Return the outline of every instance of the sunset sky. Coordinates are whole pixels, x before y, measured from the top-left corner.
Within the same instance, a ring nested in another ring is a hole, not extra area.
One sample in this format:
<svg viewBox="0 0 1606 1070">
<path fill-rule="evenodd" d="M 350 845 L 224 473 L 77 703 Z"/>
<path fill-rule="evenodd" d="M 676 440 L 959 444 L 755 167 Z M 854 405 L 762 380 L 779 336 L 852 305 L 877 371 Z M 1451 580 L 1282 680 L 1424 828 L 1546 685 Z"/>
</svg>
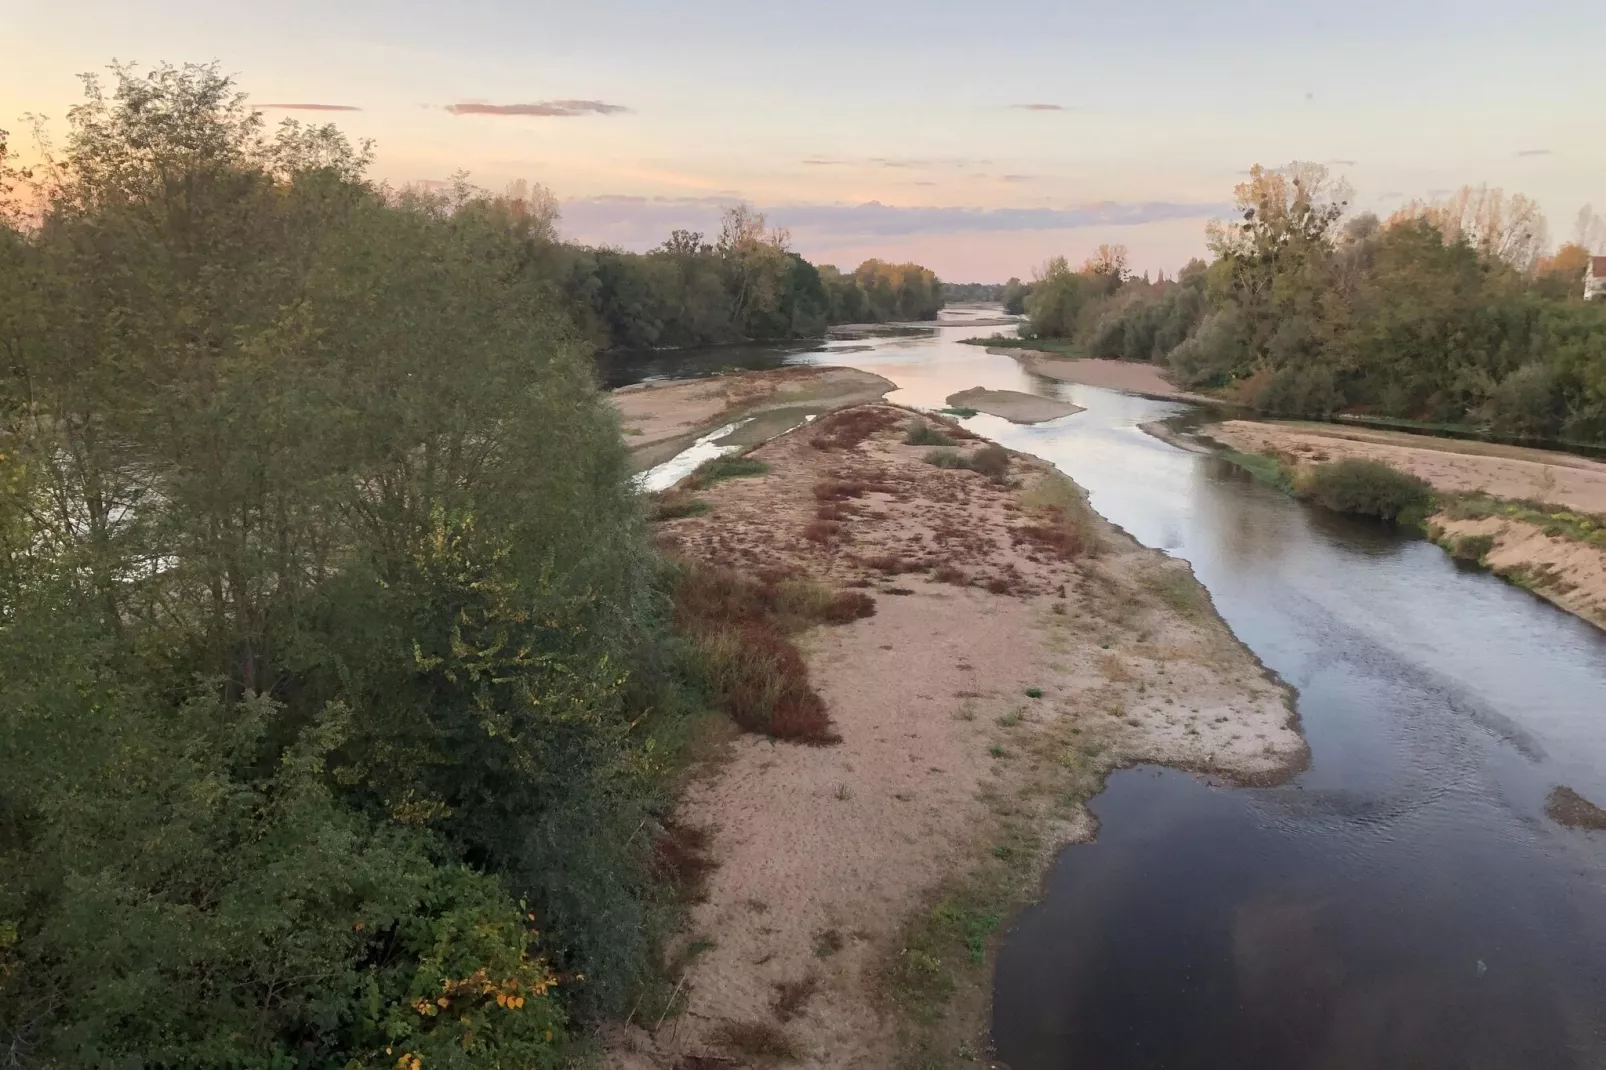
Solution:
<svg viewBox="0 0 1606 1070">
<path fill-rule="evenodd" d="M 1606 211 L 1606 61 L 1597 6 L 1578 0 L 1401 2 L 1303 5 L 1257 0 L 1100 5 L 1026 0 L 1002 6 L 947 1 L 768 3 L 761 0 L 586 0 L 582 3 L 289 1 L 251 5 L 170 0 L 0 0 L 0 126 L 19 133 L 24 111 L 61 119 L 79 94 L 75 74 L 120 61 L 220 61 L 269 115 L 331 121 L 378 144 L 375 176 L 397 182 L 443 178 L 460 169 L 491 189 L 521 177 L 549 186 L 563 203 L 563 232 L 577 240 L 645 249 L 676 227 L 713 230 L 721 205 L 743 198 L 792 231 L 795 247 L 813 260 L 851 265 L 868 256 L 921 261 L 952 281 L 1003 281 L 1060 252 L 1078 260 L 1100 241 L 1125 242 L 1138 269 L 1173 269 L 1203 249 L 1203 221 L 1222 212 L 1243 172 L 1254 162 L 1323 161 L 1352 182 L 1358 207 L 1381 211 L 1470 182 L 1530 194 L 1543 205 L 1555 240 L 1565 240 L 1583 203 Z M 292 110 L 268 105 L 316 105 L 356 110 Z"/>
</svg>

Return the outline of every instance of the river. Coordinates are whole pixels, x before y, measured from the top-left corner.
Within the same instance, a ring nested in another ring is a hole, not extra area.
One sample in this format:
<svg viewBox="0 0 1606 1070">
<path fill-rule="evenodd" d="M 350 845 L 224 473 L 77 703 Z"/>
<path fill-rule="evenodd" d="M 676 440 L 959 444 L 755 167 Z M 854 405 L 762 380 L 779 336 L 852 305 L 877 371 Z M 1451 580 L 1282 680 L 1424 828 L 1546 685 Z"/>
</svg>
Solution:
<svg viewBox="0 0 1606 1070">
<path fill-rule="evenodd" d="M 959 339 L 995 333 L 958 311 L 929 331 L 786 352 L 786 361 L 842 364 L 878 373 L 899 385 L 890 400 L 932 408 L 968 386 L 1021 390 L 1070 401 L 1086 411 L 1032 428 L 978 415 L 966 425 L 1005 445 L 1049 460 L 1087 489 L 1097 510 L 1144 543 L 1188 560 L 1236 635 L 1298 692 L 1297 709 L 1313 752 L 1311 768 L 1281 788 L 1237 790 L 1180 772 L 1143 766 L 1115 774 L 1091 806 L 1101 823 L 1097 842 L 1063 851 L 1040 899 L 1007 928 L 997 960 L 993 1033 L 999 1057 L 1016 1070 L 1263 1067 L 1296 1070 L 1606 1067 L 1606 834 L 1561 829 L 1543 815 L 1544 796 L 1559 783 L 1606 801 L 1606 635 L 1522 590 L 1456 564 L 1433 544 L 1295 502 L 1213 457 L 1182 450 L 1145 434 L 1138 425 L 1184 414 L 1188 407 L 1043 379 Z"/>
</svg>

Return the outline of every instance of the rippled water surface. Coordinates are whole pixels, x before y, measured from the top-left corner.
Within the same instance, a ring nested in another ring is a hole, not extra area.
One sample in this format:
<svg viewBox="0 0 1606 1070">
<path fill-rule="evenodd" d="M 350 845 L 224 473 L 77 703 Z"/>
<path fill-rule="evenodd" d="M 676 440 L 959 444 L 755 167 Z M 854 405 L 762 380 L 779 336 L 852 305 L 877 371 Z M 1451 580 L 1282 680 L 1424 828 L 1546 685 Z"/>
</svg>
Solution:
<svg viewBox="0 0 1606 1070">
<path fill-rule="evenodd" d="M 1177 772 L 1142 767 L 1117 774 L 1091 806 L 1102 824 L 1097 842 L 1063 852 L 1040 900 L 1007 931 L 997 966 L 994 1035 L 1000 1056 L 1016 1070 L 1152 1068 L 1606 1068 L 1606 834 L 1559 829 L 1541 813 L 1546 792 L 1559 783 L 1606 802 L 1606 635 L 1499 579 L 1460 568 L 1433 545 L 1296 503 L 1215 459 L 1161 443 L 1137 426 L 1183 412 L 1182 406 L 1045 380 L 958 338 L 995 332 L 957 322 L 924 334 L 834 345 L 786 358 L 845 364 L 876 372 L 899 384 L 892 400 L 933 407 L 968 386 L 1031 391 L 1081 404 L 1086 412 L 1027 429 L 982 415 L 968 422 L 977 432 L 1053 462 L 1090 491 L 1095 508 L 1145 543 L 1190 561 L 1235 633 L 1299 692 L 1298 711 L 1314 755 L 1310 770 L 1277 789 L 1229 789 Z"/>
</svg>

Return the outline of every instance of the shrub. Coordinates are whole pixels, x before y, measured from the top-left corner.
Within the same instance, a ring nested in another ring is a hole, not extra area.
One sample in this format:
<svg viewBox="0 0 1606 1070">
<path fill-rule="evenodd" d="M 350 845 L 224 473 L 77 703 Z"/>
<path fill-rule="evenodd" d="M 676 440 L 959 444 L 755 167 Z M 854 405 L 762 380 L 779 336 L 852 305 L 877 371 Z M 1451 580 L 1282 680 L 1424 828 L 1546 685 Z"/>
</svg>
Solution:
<svg viewBox="0 0 1606 1070">
<path fill-rule="evenodd" d="M 1494 537 L 1488 534 L 1462 535 L 1455 538 L 1450 546 L 1450 552 L 1453 557 L 1459 560 L 1474 562 L 1480 562 L 1494 547 Z"/>
<path fill-rule="evenodd" d="M 956 450 L 950 449 L 934 449 L 924 455 L 923 462 L 944 469 L 961 469 L 968 468 L 966 458 Z"/>
<path fill-rule="evenodd" d="M 766 463 L 747 456 L 722 456 L 707 461 L 697 469 L 684 481 L 683 488 L 690 490 L 702 490 L 728 479 L 762 475 L 770 472 L 770 466 Z"/>
<path fill-rule="evenodd" d="M 711 505 L 705 500 L 685 491 L 670 491 L 653 496 L 649 509 L 649 519 L 654 523 L 675 519 L 703 515 L 710 511 Z"/>
<path fill-rule="evenodd" d="M 1009 474 L 1010 458 L 1007 450 L 997 445 L 987 445 L 976 450 L 970 456 L 967 466 L 995 481 L 1002 481 Z"/>
<path fill-rule="evenodd" d="M 850 408 L 830 414 L 816 422 L 815 429 L 810 441 L 815 448 L 824 451 L 852 449 L 869 437 L 899 422 L 903 417 L 898 410 L 885 406 L 868 405 Z"/>
<path fill-rule="evenodd" d="M 1379 462 L 1355 458 L 1347 458 L 1339 461 L 1315 466 L 1300 479 L 1298 489 L 1301 495 L 1335 511 L 1376 517 L 1388 521 L 1406 524 L 1419 523 L 1431 510 L 1434 500 L 1431 489 L 1425 481 Z"/>
<path fill-rule="evenodd" d="M 909 422 L 903 441 L 906 445 L 925 446 L 952 446 L 954 440 L 942 431 L 923 420 L 916 419 Z"/>
</svg>

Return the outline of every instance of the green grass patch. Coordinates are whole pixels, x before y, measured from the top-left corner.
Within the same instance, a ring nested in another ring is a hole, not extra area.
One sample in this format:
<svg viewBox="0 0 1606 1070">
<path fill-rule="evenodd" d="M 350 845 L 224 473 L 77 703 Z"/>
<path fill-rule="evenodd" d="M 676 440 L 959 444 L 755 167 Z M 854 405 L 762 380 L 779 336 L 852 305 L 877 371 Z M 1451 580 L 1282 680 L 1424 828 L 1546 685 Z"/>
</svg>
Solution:
<svg viewBox="0 0 1606 1070">
<path fill-rule="evenodd" d="M 767 463 L 743 455 L 732 455 L 714 458 L 700 466 L 689 476 L 683 485 L 686 489 L 697 490 L 707 489 L 718 483 L 729 479 L 764 475 L 771 470 Z"/>
<path fill-rule="evenodd" d="M 1248 473 L 1257 480 L 1290 494 L 1293 490 L 1292 471 L 1278 458 L 1269 454 L 1253 454 L 1232 450 L 1224 450 L 1219 455 L 1225 460 Z"/>
<path fill-rule="evenodd" d="M 946 407 L 936 410 L 940 413 L 961 418 L 970 418 L 976 416 L 980 410 L 967 407 Z"/>
<path fill-rule="evenodd" d="M 649 508 L 649 520 L 655 523 L 670 520 L 703 515 L 709 512 L 711 507 L 709 502 L 688 492 L 680 491 L 668 491 L 653 496 Z"/>
<path fill-rule="evenodd" d="M 1044 693 L 1041 688 L 1035 687 L 1030 687 L 1025 689 L 1025 695 L 1030 698 L 1034 699 L 1038 699 L 1042 698 Z"/>
<path fill-rule="evenodd" d="M 1606 517 L 1572 511 L 1556 505 L 1529 501 L 1499 499 L 1483 495 L 1465 495 L 1446 502 L 1441 510 L 1447 518 L 1461 520 L 1491 518 L 1511 519 L 1540 527 L 1548 535 L 1606 548 Z"/>
</svg>

